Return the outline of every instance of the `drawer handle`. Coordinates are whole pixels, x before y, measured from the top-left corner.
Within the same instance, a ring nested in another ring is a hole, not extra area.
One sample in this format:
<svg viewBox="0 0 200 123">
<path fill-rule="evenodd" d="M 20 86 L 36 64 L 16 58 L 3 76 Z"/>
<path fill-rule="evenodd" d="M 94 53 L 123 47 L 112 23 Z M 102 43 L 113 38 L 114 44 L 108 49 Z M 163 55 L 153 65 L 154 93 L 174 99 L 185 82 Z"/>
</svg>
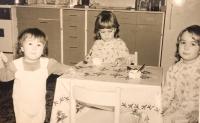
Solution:
<svg viewBox="0 0 200 123">
<path fill-rule="evenodd" d="M 39 22 L 42 23 L 49 23 L 47 22 Z"/>
<path fill-rule="evenodd" d="M 78 48 L 76 47 L 69 47 L 72 48 Z"/>
<path fill-rule="evenodd" d="M 76 38 L 78 37 L 70 36 L 70 38 Z"/>
<path fill-rule="evenodd" d="M 76 26 L 69 26 L 72 27 L 78 27 Z"/>
<path fill-rule="evenodd" d="M 78 16 L 76 15 L 69 15 L 72 16 Z"/>
<path fill-rule="evenodd" d="M 72 62 L 69 63 L 72 64 L 76 64 L 78 63 Z"/>
<path fill-rule="evenodd" d="M 120 18 L 123 19 L 130 19 L 128 18 Z"/>
</svg>

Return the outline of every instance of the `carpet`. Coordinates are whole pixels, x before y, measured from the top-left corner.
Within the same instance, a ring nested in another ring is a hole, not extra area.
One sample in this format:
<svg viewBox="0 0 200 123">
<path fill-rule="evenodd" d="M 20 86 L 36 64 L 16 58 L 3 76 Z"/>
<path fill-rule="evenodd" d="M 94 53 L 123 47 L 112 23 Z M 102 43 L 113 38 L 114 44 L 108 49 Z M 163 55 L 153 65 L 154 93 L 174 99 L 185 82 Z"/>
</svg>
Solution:
<svg viewBox="0 0 200 123">
<path fill-rule="evenodd" d="M 9 82 L 9 86 L 5 85 L 8 83 L 4 83 L 0 82 L 1 83 L 0 86 L 1 86 L 0 89 L 0 123 L 16 123 L 15 118 L 15 116 L 13 108 L 12 91 L 13 82 Z M 44 123 L 48 123 L 50 122 L 52 106 L 53 102 L 54 94 L 55 91 L 56 79 L 60 76 L 56 75 L 50 75 L 47 80 L 47 85 L 46 102 L 46 118 Z"/>
</svg>

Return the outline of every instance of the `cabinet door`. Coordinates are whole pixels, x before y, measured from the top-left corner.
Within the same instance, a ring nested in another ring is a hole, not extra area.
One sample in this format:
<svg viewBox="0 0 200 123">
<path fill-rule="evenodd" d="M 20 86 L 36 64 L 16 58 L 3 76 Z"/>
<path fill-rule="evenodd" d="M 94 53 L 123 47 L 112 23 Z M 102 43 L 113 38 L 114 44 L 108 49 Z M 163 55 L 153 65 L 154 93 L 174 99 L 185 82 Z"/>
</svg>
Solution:
<svg viewBox="0 0 200 123">
<path fill-rule="evenodd" d="M 63 55 L 64 53 L 63 57 L 64 63 L 70 65 L 74 65 L 78 63 L 79 61 L 83 61 L 84 60 L 85 52 L 85 11 L 75 10 L 63 10 Z"/>
<path fill-rule="evenodd" d="M 47 36 L 48 38 L 48 56 L 49 58 L 53 58 L 59 62 L 61 62 L 61 34 L 60 25 L 60 21 L 48 20 L 38 20 L 38 25 L 37 27 L 43 31 Z"/>
<path fill-rule="evenodd" d="M 20 7 L 16 9 L 17 14 L 17 18 L 18 30 L 20 32 L 28 28 L 37 28 L 41 30 L 47 35 L 48 39 L 48 56 L 49 58 L 53 58 L 59 62 L 61 62 L 61 37 L 60 20 L 60 11 L 59 9 L 35 8 L 30 8 L 24 7 L 20 8 Z M 51 12 L 51 14 L 48 13 Z"/>
<path fill-rule="evenodd" d="M 115 13 L 117 19 L 120 26 L 119 27 L 119 31 L 120 29 L 119 34 L 120 38 L 126 43 L 127 47 L 128 48 L 130 53 L 133 54 L 134 54 L 135 50 L 136 50 L 135 47 L 136 38 L 135 36 L 136 30 L 137 14 L 138 13 L 128 12 L 114 12 L 114 15 Z"/>
<path fill-rule="evenodd" d="M 94 11 L 90 10 L 92 11 L 88 11 L 87 15 L 87 19 L 88 23 L 87 24 L 87 53 L 89 53 L 89 51 L 92 47 L 94 43 L 95 39 L 94 38 L 95 35 L 94 30 L 95 21 L 97 17 L 101 11 Z"/>
<path fill-rule="evenodd" d="M 158 14 L 150 13 L 138 13 L 137 23 L 136 40 L 136 51 L 138 51 L 138 64 L 145 64 L 149 66 L 160 66 L 160 60 L 162 35 L 162 24 L 163 20 L 162 19 L 163 15 L 162 13 Z"/>
</svg>

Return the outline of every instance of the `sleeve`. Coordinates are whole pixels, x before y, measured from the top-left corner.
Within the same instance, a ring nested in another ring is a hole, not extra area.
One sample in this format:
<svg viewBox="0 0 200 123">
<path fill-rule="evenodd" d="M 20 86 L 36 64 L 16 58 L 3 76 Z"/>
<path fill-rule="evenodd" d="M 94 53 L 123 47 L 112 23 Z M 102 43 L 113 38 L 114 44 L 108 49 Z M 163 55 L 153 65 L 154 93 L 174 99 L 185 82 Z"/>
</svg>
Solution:
<svg viewBox="0 0 200 123">
<path fill-rule="evenodd" d="M 190 82 L 190 86 L 192 87 L 190 87 L 192 91 L 188 91 L 187 93 L 189 94 L 188 99 L 189 97 L 188 101 L 186 101 L 182 102 L 181 107 L 180 105 L 180 110 L 184 111 L 188 111 L 191 112 L 197 110 L 199 111 L 199 90 L 200 74 L 200 67 L 199 69 L 195 69 L 193 73 L 192 71 L 192 75 L 191 73 L 189 78 Z"/>
<path fill-rule="evenodd" d="M 58 62 L 54 59 L 52 57 L 50 60 L 49 58 L 49 62 L 47 67 L 49 75 L 51 74 L 55 74 L 60 75 L 64 73 L 69 73 L 69 68 L 73 66 L 66 65 Z"/>
<path fill-rule="evenodd" d="M 15 79 L 15 73 L 17 70 L 13 62 L 10 62 L 7 66 L 0 69 L 0 81 L 3 82 L 8 82 L 14 79 Z"/>
<path fill-rule="evenodd" d="M 120 55 L 119 59 L 120 58 L 121 58 L 125 60 L 124 62 L 127 64 L 130 64 L 132 62 L 132 58 L 131 54 L 130 54 L 128 49 L 125 43 L 125 42 L 120 39 L 118 43 L 118 51 Z"/>
<path fill-rule="evenodd" d="M 175 80 L 173 67 L 170 67 L 168 71 L 167 70 L 166 78 L 166 82 L 164 86 L 162 88 L 162 98 L 163 108 L 163 112 L 166 113 L 165 111 L 167 110 L 168 113 L 171 109 L 172 111 L 171 102 L 172 102 L 175 95 Z"/>
<path fill-rule="evenodd" d="M 96 56 L 98 52 L 98 41 L 95 41 L 92 47 L 87 55 L 86 54 L 85 60 L 90 62 L 91 61 L 92 61 L 93 56 Z"/>
</svg>

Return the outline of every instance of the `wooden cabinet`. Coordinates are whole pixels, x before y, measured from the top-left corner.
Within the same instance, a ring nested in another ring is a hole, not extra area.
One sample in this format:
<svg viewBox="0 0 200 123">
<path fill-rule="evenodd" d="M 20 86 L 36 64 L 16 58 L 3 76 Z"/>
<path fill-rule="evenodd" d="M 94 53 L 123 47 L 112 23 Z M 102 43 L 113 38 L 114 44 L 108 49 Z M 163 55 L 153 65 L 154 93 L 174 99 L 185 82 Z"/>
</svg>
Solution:
<svg viewBox="0 0 200 123">
<path fill-rule="evenodd" d="M 160 66 L 161 55 L 162 45 L 162 36 L 163 30 L 162 32 L 163 20 L 163 13 L 138 13 L 137 20 L 137 25 L 136 30 L 137 28 L 136 35 L 136 44 L 135 42 L 136 47 L 135 49 L 138 53 L 138 63 L 141 64 L 145 64 L 151 66 Z"/>
<path fill-rule="evenodd" d="M 63 10 L 63 61 L 64 61 L 63 63 L 70 65 L 74 65 L 78 63 L 79 61 L 83 61 L 84 60 L 85 52 L 85 10 Z"/>
<path fill-rule="evenodd" d="M 61 41 L 60 16 L 60 9 L 46 8 L 41 8 L 23 7 L 17 7 L 16 10 L 17 17 L 17 21 L 18 31 L 20 32 L 25 29 L 28 28 L 37 28 L 41 30 L 47 35 L 48 39 L 48 56 L 49 58 L 53 58 L 59 62 L 61 62 Z"/>
<path fill-rule="evenodd" d="M 38 28 L 45 32 L 49 39 L 48 47 L 49 49 L 49 57 L 51 57 L 62 63 L 69 65 L 76 65 L 79 61 L 83 61 L 86 55 L 94 44 L 94 26 L 96 18 L 102 10 L 68 9 L 70 8 L 45 8 L 23 7 L 17 7 L 17 12 L 18 28 L 19 32 L 27 28 Z M 138 53 L 138 64 L 145 64 L 149 66 L 160 66 L 161 55 L 162 47 L 162 39 L 164 20 L 164 12 L 158 12 L 122 11 L 112 10 L 116 16 L 120 26 L 119 27 L 120 30 L 119 33 L 120 38 L 125 42 L 128 48 L 130 53 L 133 54 L 136 50 Z"/>
<path fill-rule="evenodd" d="M 133 12 L 127 11 L 129 12 L 121 11 L 114 11 L 112 12 L 116 15 L 119 25 L 119 30 L 120 28 L 119 34 L 120 38 L 125 42 L 128 48 L 130 53 L 133 54 L 136 50 L 138 53 L 138 64 L 143 65 L 141 64 L 145 64 L 149 66 L 160 66 L 161 52 L 163 27 L 164 13 L 158 12 Z M 90 52 L 89 51 L 92 46 L 94 42 L 94 25 L 97 15 L 102 11 L 88 11 L 87 16 L 88 21 L 87 28 L 87 40 L 87 52 Z"/>
</svg>

